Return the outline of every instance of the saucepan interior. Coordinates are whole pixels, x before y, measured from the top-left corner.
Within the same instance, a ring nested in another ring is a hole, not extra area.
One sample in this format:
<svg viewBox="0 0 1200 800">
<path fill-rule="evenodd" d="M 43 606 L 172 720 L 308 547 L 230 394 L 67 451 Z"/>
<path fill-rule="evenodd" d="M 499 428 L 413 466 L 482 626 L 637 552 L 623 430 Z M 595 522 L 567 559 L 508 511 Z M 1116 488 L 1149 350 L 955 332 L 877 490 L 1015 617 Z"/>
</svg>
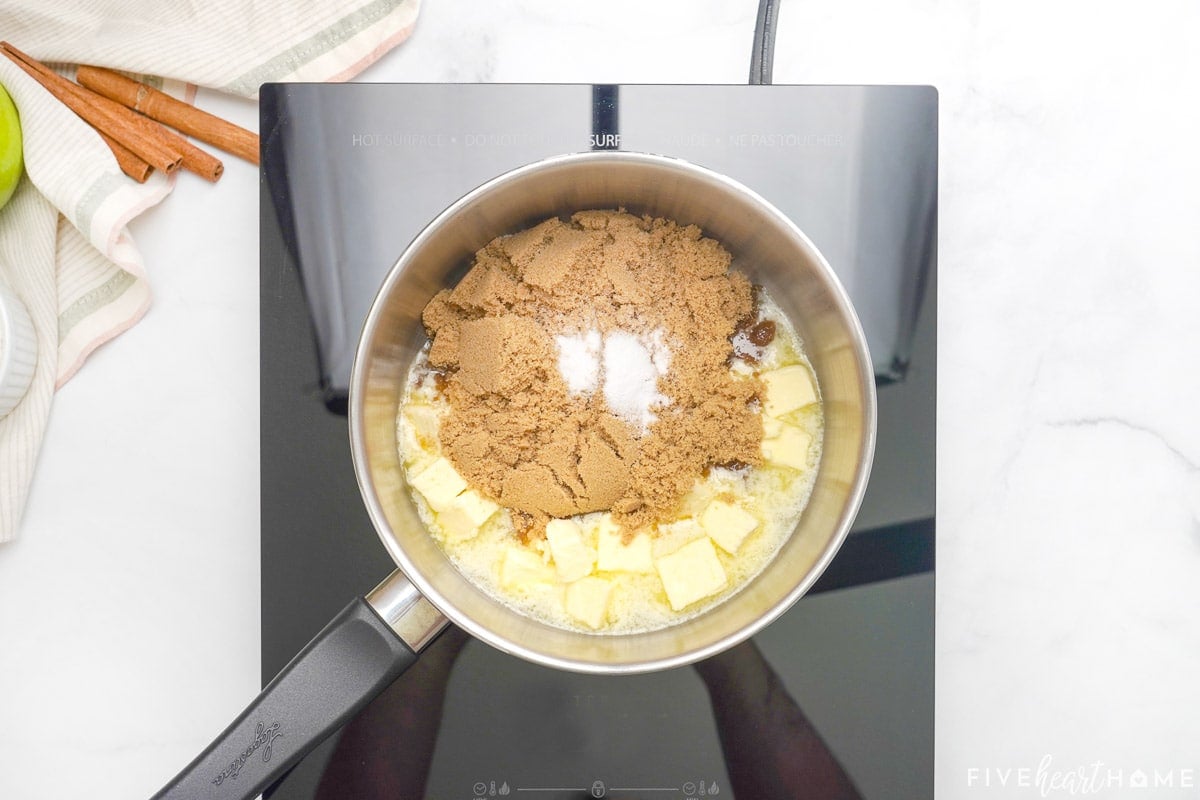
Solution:
<svg viewBox="0 0 1200 800">
<path fill-rule="evenodd" d="M 464 630 L 502 650 L 547 666 L 586 672 L 631 673 L 682 665 L 711 655 L 746 638 L 781 614 L 812 585 L 840 547 L 857 511 L 867 479 L 874 446 L 875 404 L 873 373 L 861 327 L 841 285 L 817 249 L 791 221 L 753 192 L 722 175 L 676 159 L 631 153 L 599 152 L 554 157 L 504 174 L 467 195 L 443 212 L 417 237 L 392 268 L 369 315 L 360 342 L 351 390 L 351 433 L 356 467 L 364 499 L 385 546 L 401 569 L 433 605 Z M 706 613 L 662 630 L 633 634 L 590 634 L 567 631 L 538 622 L 495 600 L 462 576 L 426 531 L 409 496 L 397 450 L 396 415 L 406 373 L 426 337 L 419 318 L 423 307 L 439 289 L 454 285 L 467 269 L 473 253 L 497 235 L 515 232 L 544 219 L 584 209 L 618 207 L 697 225 L 733 253 L 735 266 L 768 289 L 803 337 L 823 395 L 826 425 L 823 453 L 811 500 L 799 524 L 774 560 L 736 595 Z"/>
</svg>

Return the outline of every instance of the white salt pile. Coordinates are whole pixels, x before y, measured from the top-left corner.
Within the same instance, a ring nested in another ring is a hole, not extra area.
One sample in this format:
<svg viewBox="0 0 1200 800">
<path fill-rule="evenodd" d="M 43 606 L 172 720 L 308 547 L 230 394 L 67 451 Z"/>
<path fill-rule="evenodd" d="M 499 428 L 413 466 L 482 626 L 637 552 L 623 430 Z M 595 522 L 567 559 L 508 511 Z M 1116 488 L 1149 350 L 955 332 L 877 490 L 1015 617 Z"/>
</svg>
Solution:
<svg viewBox="0 0 1200 800">
<path fill-rule="evenodd" d="M 653 409 L 670 404 L 670 399 L 658 391 L 658 379 L 667 373 L 670 363 L 670 349 L 665 343 L 662 330 L 657 328 L 649 337 L 617 329 L 602 335 L 594 329 L 578 335 L 558 335 L 555 339 L 558 350 L 557 366 L 572 394 L 590 396 L 600 386 L 609 410 L 643 435 L 656 418 Z"/>
</svg>

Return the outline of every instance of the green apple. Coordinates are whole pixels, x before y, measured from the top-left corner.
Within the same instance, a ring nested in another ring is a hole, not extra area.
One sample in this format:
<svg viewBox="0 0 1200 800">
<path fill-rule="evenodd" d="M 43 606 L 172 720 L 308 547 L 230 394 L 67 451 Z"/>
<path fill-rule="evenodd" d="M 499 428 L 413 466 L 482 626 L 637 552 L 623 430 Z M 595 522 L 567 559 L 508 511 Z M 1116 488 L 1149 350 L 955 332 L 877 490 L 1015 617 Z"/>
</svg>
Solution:
<svg viewBox="0 0 1200 800">
<path fill-rule="evenodd" d="M 21 175 L 23 162 L 21 127 L 16 107 L 2 85 L 0 85 L 0 209 L 6 204 L 15 190 Z"/>
</svg>

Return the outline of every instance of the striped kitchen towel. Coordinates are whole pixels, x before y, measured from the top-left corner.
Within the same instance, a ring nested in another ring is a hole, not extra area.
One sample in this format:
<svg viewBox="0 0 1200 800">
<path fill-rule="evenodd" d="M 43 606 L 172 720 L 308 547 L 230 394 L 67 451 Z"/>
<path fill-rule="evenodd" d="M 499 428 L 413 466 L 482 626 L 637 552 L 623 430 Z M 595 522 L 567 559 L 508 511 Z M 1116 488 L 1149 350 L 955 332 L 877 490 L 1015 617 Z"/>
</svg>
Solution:
<svg viewBox="0 0 1200 800">
<path fill-rule="evenodd" d="M 148 272 L 126 226 L 130 220 L 171 193 L 175 179 L 155 172 L 144 185 L 127 178 L 97 134 L 9 60 L 0 57 L 0 80 L 17 106 L 22 126 L 26 175 L 10 203 L 0 210 L 0 275 L 30 311 L 38 341 L 38 361 L 31 387 L 19 405 L 0 421 L 0 543 L 15 537 L 55 390 L 67 382 L 93 350 L 138 322 L 151 303 Z M 6 0 L 0 7 L 0 37 L 72 78 L 75 64 L 106 66 L 139 75 L 171 95 L 191 102 L 197 85 L 254 98 L 262 82 L 348 80 L 408 36 L 416 20 L 419 0 L 224 0 L 193 4 L 160 3 L 153 0 Z"/>
</svg>

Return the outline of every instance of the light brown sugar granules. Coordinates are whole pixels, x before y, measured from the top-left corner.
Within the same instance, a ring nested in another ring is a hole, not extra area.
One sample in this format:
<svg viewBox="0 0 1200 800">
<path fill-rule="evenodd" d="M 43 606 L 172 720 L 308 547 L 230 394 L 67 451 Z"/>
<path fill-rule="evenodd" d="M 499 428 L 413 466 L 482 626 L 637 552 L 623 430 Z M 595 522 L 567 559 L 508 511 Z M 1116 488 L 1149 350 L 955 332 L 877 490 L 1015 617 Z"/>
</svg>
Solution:
<svg viewBox="0 0 1200 800">
<path fill-rule="evenodd" d="M 422 315 L 430 339 L 429 364 L 443 373 L 442 389 L 450 407 L 438 433 L 444 452 L 464 478 L 511 511 L 521 534 L 540 533 L 548 519 L 608 509 L 628 533 L 669 516 L 697 478 L 713 465 L 761 464 L 762 425 L 756 406 L 763 387 L 757 379 L 730 374 L 731 334 L 755 313 L 751 285 L 743 274 L 730 270 L 730 253 L 695 227 L 616 211 L 583 211 L 566 222 L 554 218 L 516 234 L 494 239 L 477 253 L 473 267 L 455 288 L 439 292 Z"/>
</svg>

